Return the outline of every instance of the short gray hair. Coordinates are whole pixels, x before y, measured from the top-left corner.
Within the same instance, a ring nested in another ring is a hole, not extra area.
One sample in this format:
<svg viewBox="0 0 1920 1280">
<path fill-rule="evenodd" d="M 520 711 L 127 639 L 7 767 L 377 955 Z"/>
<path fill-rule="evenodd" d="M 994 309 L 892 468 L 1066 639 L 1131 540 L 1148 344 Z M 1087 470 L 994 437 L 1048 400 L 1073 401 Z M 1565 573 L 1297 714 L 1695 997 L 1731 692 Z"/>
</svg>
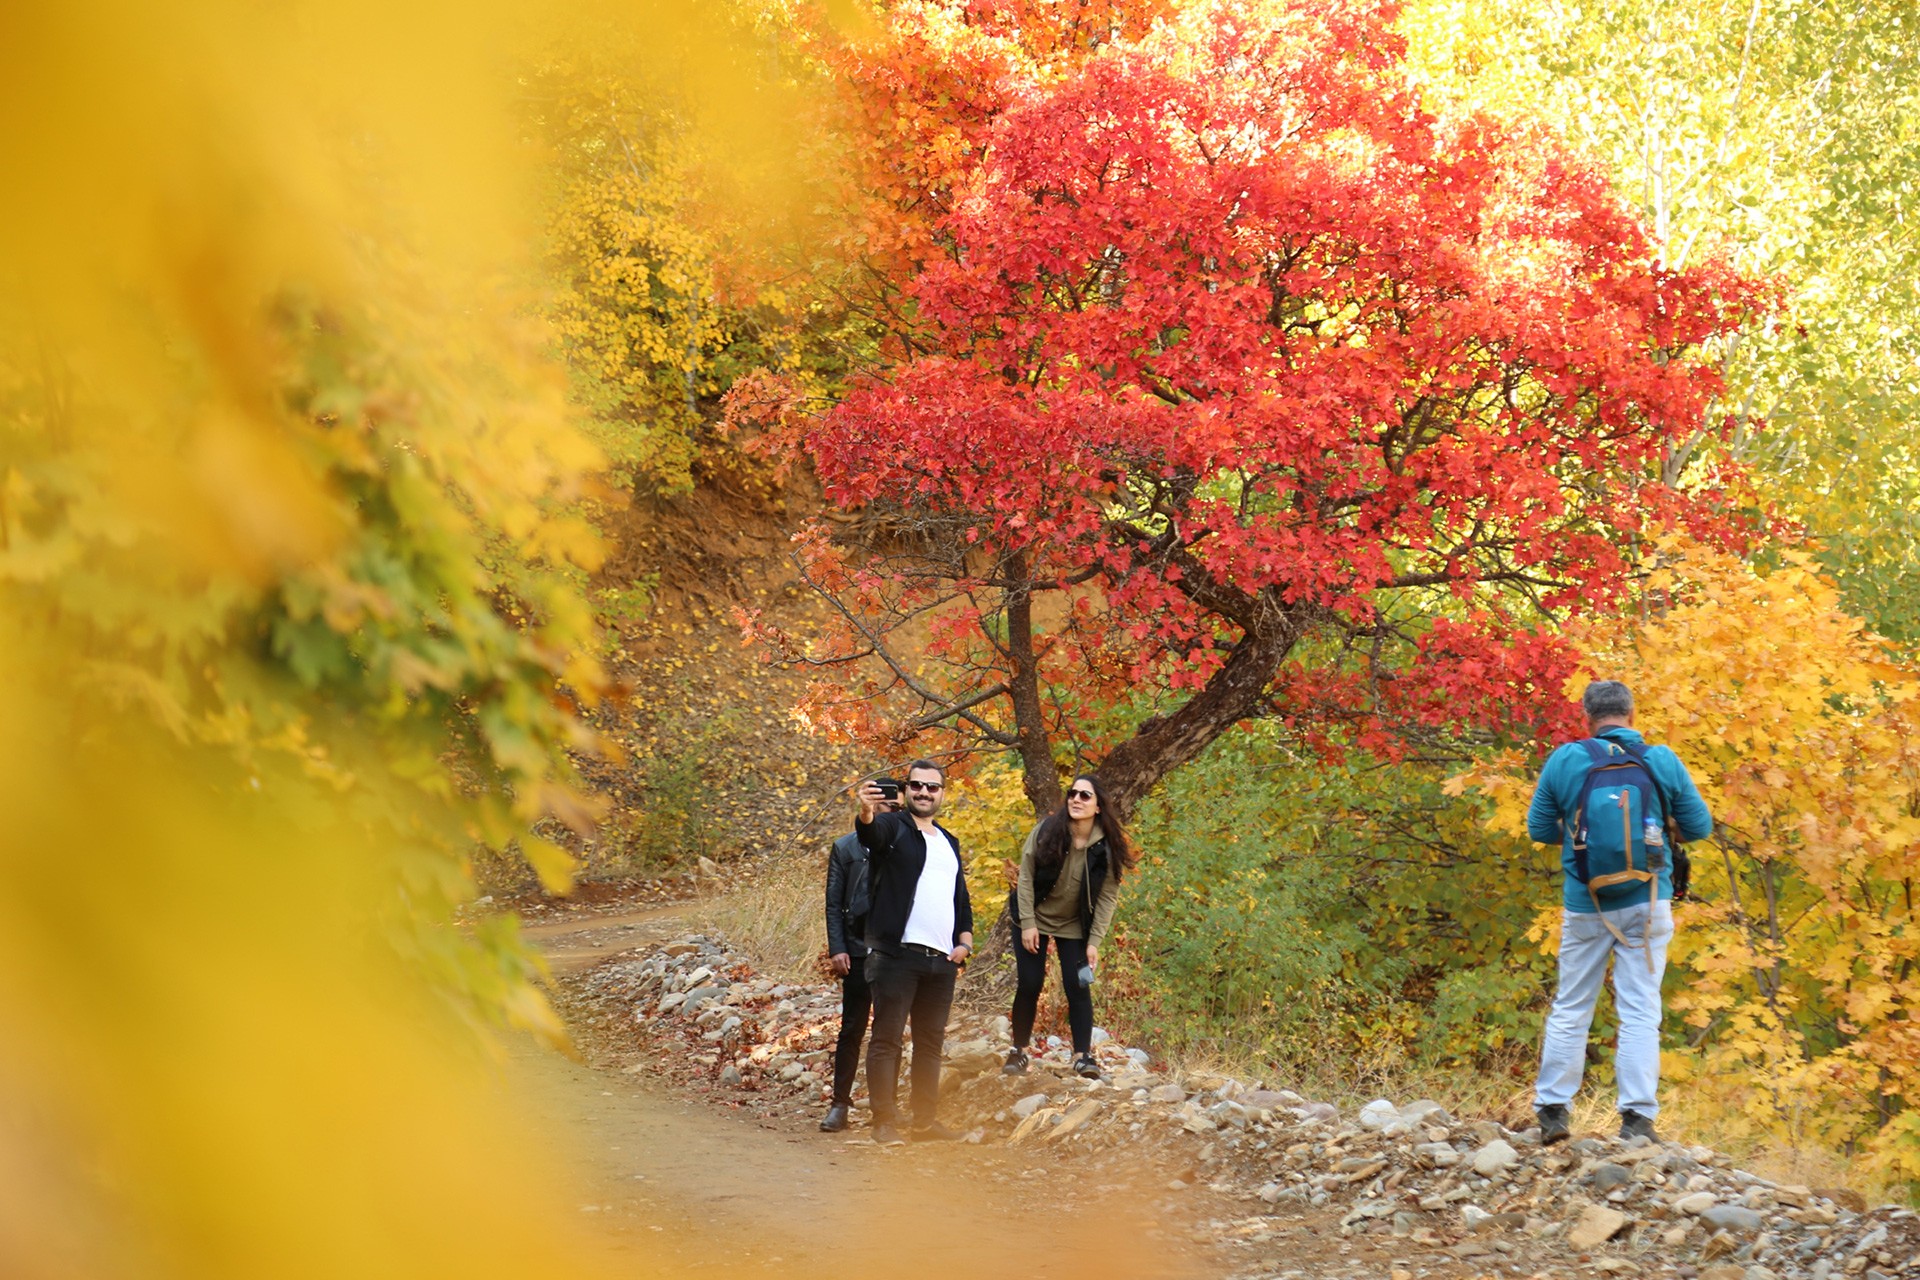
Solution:
<svg viewBox="0 0 1920 1280">
<path fill-rule="evenodd" d="M 1633 698 L 1630 690 L 1624 683 L 1613 680 L 1599 680 L 1589 684 L 1582 695 L 1582 706 L 1588 720 L 1593 723 L 1603 719 L 1623 718 L 1631 715 L 1633 710 Z"/>
</svg>

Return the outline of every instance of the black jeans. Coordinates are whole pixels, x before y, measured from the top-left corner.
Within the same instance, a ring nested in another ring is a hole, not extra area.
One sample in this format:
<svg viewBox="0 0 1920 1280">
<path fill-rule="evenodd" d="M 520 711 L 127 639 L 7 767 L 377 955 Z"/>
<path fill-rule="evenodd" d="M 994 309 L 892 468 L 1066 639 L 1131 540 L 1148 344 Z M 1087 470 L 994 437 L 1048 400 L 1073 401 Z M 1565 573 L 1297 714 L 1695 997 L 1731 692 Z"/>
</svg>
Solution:
<svg viewBox="0 0 1920 1280">
<path fill-rule="evenodd" d="M 910 1022 L 914 1047 L 911 1073 L 913 1122 L 917 1128 L 932 1124 L 937 1116 L 944 1037 L 959 967 L 943 957 L 907 949 L 897 956 L 874 951 L 866 959 L 866 978 L 871 991 L 873 1017 L 867 1062 L 867 1074 L 873 1123 L 894 1123 L 903 1032 Z"/>
<path fill-rule="evenodd" d="M 871 1004 L 870 988 L 865 975 L 865 957 L 852 961 L 852 968 L 841 980 L 843 989 L 841 1022 L 835 1050 L 832 1104 L 836 1106 L 850 1106 L 853 1086 L 859 1062 L 861 1047 L 866 1034 Z"/>
<path fill-rule="evenodd" d="M 1079 983 L 1079 970 L 1086 962 L 1086 943 L 1084 939 L 1057 937 L 1041 933 L 1039 950 L 1030 952 L 1022 945 L 1017 927 L 1013 939 L 1017 985 L 1011 1016 L 1013 1045 L 1024 1050 L 1030 1041 L 1040 993 L 1045 981 L 1049 941 L 1057 951 L 1075 1055 L 1084 1056 L 1090 1052 L 1093 1012 L 1090 988 Z"/>
</svg>

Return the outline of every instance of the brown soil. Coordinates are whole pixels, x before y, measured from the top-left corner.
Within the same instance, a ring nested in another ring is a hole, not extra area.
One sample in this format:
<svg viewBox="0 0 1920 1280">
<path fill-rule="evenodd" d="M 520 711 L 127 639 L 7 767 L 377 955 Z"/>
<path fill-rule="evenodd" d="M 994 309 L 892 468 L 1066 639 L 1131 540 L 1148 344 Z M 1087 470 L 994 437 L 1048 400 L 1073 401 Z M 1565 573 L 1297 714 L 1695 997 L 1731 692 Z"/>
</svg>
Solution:
<svg viewBox="0 0 1920 1280">
<path fill-rule="evenodd" d="M 662 1064 L 602 1037 L 581 1064 L 528 1046 L 517 1053 L 509 1069 L 523 1113 L 561 1149 L 610 1260 L 628 1270 L 639 1266 L 666 1276 L 896 1277 L 905 1275 L 1011 1274 L 1068 1278 L 1097 1275 L 1115 1280 L 1195 1280 L 1224 1273 L 1220 1260 L 1184 1241 L 1186 1223 L 1163 1223 L 1125 1208 L 1144 1193 L 1109 1180 L 1086 1184 L 1047 1178 L 999 1148 L 955 1145 L 876 1149 L 863 1130 L 836 1136 L 694 1101 L 663 1082 Z M 546 952 L 561 984 L 609 955 L 676 935 L 676 911 L 650 907 L 547 922 L 528 929 Z"/>
<path fill-rule="evenodd" d="M 1123 1146 L 1091 1153 L 957 1144 L 878 1149 L 862 1127 L 837 1136 L 819 1133 L 816 1115 L 758 1111 L 710 1090 L 673 1041 L 647 1041 L 627 1008 L 598 1008 L 584 1000 L 584 978 L 605 961 L 681 936 L 686 923 L 676 906 L 603 907 L 529 925 L 527 932 L 547 955 L 583 1061 L 526 1048 L 512 1065 L 524 1112 L 563 1148 L 609 1256 L 624 1266 L 654 1263 L 667 1276 L 874 1276 L 974 1274 L 1134 1280 L 1216 1277 L 1387 1277 L 1408 1266 L 1395 1240 L 1339 1234 L 1339 1212 L 1298 1208 L 1275 1212 L 1208 1190 L 1189 1151 L 1155 1145 Z M 1422 1280 L 1500 1274 L 1474 1262 L 1438 1262 L 1426 1257 L 1403 1273 Z"/>
</svg>

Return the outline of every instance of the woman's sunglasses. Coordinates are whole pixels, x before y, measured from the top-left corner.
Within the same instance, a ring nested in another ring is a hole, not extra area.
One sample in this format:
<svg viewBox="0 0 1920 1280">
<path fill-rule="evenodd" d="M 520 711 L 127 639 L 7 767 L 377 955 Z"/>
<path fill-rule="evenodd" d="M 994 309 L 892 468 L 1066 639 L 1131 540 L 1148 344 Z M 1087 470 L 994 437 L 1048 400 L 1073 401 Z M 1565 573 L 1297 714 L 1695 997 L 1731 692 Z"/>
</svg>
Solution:
<svg viewBox="0 0 1920 1280">
<path fill-rule="evenodd" d="M 1096 799 L 1095 793 L 1089 790 L 1076 788 L 1066 793 L 1066 799 L 1071 800 L 1092 800 Z"/>
</svg>

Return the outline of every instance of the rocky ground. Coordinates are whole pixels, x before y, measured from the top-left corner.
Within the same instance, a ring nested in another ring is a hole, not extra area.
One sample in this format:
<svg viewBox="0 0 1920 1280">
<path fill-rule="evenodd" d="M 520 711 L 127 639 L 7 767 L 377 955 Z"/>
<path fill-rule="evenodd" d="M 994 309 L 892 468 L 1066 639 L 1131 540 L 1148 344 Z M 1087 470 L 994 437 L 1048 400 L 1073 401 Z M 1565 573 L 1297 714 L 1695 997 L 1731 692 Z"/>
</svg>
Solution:
<svg viewBox="0 0 1920 1280">
<path fill-rule="evenodd" d="M 1065 1046 L 1053 1040 L 1025 1076 L 1003 1075 L 1006 1019 L 960 1014 L 948 1031 L 942 1118 L 971 1142 L 1017 1149 L 1027 1167 L 1076 1166 L 1083 1188 L 1124 1167 L 1135 1186 L 1148 1167 L 1154 1213 L 1227 1257 L 1229 1273 L 1242 1277 L 1548 1275 L 1676 1276 L 1692 1280 L 1920 1276 L 1920 1215 L 1894 1207 L 1870 1209 L 1846 1190 L 1781 1185 L 1747 1174 L 1712 1149 L 1590 1135 L 1543 1149 L 1534 1130 L 1512 1132 L 1494 1121 L 1452 1116 L 1436 1103 L 1377 1100 L 1355 1112 L 1255 1082 L 1157 1070 L 1146 1053 L 1098 1035 L 1099 1080 L 1072 1075 Z M 838 1011 L 837 988 L 783 983 L 761 976 L 720 938 L 695 935 L 621 954 L 567 980 L 562 999 L 588 1053 L 631 1060 L 624 1069 L 662 1075 L 720 1105 L 750 1109 L 785 1127 L 810 1128 L 826 1105 Z"/>
</svg>

